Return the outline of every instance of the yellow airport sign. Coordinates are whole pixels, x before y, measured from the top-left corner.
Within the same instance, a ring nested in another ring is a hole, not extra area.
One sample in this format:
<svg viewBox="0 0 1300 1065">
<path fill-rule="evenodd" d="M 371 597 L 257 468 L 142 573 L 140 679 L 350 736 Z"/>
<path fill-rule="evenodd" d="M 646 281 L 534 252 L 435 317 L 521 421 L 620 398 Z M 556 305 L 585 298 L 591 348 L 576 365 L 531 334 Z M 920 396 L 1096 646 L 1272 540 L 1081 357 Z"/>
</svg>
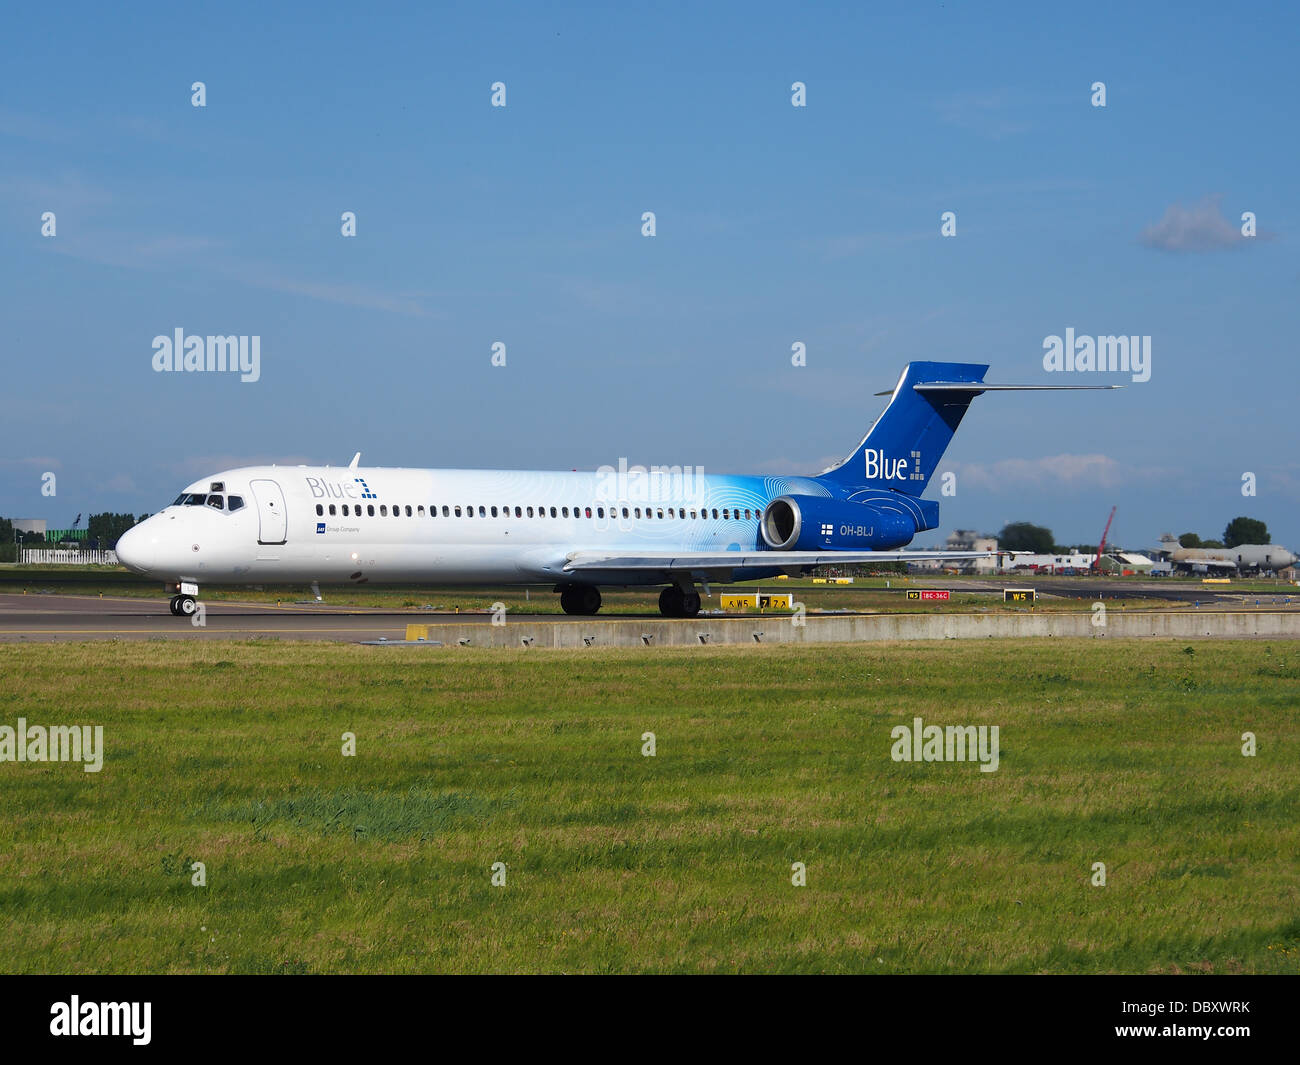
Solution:
<svg viewBox="0 0 1300 1065">
<path fill-rule="evenodd" d="M 789 593 L 722 593 L 719 598 L 723 611 L 738 611 L 760 609 L 793 610 L 793 596 Z"/>
</svg>

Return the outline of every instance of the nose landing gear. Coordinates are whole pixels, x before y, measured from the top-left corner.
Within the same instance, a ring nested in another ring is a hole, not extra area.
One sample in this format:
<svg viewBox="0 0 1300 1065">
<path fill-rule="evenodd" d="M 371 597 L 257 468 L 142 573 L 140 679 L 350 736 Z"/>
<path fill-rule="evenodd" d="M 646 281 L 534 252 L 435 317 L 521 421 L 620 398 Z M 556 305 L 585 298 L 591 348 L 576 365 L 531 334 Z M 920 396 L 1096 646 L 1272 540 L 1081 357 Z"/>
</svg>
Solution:
<svg viewBox="0 0 1300 1065">
<path fill-rule="evenodd" d="M 197 612 L 197 599 L 193 596 L 188 594 L 174 595 L 170 601 L 170 610 L 172 615 L 190 617 Z"/>
</svg>

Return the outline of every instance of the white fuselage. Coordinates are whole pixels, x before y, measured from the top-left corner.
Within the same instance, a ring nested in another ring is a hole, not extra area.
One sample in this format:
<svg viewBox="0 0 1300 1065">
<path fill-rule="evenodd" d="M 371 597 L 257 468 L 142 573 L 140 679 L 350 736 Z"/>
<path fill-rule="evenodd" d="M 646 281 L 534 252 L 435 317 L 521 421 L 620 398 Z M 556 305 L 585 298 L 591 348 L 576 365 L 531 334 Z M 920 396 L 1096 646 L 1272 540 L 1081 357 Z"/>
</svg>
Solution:
<svg viewBox="0 0 1300 1065">
<path fill-rule="evenodd" d="M 127 532 L 117 543 L 118 558 L 132 570 L 170 582 L 205 584 L 420 582 L 442 584 L 529 584 L 569 580 L 562 570 L 571 553 L 583 551 L 751 551 L 760 545 L 759 521 L 769 500 L 790 492 L 825 496 L 828 490 L 814 478 L 713 476 L 677 468 L 658 476 L 585 473 L 272 466 L 228 470 L 190 485 L 176 502 Z"/>
</svg>

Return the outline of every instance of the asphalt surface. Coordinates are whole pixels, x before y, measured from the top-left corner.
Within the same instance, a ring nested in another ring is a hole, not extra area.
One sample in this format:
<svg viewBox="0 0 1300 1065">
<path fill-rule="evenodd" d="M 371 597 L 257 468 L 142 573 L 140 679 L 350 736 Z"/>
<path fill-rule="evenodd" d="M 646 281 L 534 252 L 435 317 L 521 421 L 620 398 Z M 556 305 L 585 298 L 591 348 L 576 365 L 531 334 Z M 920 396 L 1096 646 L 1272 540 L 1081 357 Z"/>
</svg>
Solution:
<svg viewBox="0 0 1300 1065">
<path fill-rule="evenodd" d="M 301 640 L 357 641 L 387 639 L 404 640 L 407 624 L 446 621 L 489 624 L 492 615 L 442 613 L 332 607 L 327 604 L 269 604 L 216 602 L 204 603 L 204 625 L 195 625 L 193 619 L 170 615 L 167 599 L 57 595 L 24 595 L 0 594 L 0 642 L 47 642 L 61 640 L 173 638 L 178 639 L 243 639 L 260 637 Z M 512 615 L 512 619 L 558 620 L 555 615 Z"/>
<path fill-rule="evenodd" d="M 489 624 L 492 614 L 332 607 L 327 603 L 294 603 L 272 604 L 216 602 L 205 603 L 204 624 L 196 626 L 190 618 L 171 616 L 165 599 L 44 594 L 0 594 L 0 642 L 41 642 L 104 639 L 241 639 L 264 638 L 353 642 L 405 639 L 406 624 Z M 1053 594 L 1087 603 L 1101 599 L 1148 597 L 1161 592 L 1163 598 L 1186 602 L 1182 609 L 1208 608 L 1238 610 L 1300 610 L 1300 596 L 1261 595 L 1172 588 L 1157 582 L 1138 585 L 1061 580 L 1035 584 L 1041 594 Z M 558 622 L 568 620 L 562 614 L 510 614 L 511 622 Z M 624 619 L 646 619 L 648 615 L 602 613 L 591 622 Z M 975 588 L 966 582 L 951 585 L 954 589 L 1000 591 L 1004 583 L 990 581 L 988 588 Z M 908 586 L 944 587 L 943 580 L 915 582 Z"/>
</svg>

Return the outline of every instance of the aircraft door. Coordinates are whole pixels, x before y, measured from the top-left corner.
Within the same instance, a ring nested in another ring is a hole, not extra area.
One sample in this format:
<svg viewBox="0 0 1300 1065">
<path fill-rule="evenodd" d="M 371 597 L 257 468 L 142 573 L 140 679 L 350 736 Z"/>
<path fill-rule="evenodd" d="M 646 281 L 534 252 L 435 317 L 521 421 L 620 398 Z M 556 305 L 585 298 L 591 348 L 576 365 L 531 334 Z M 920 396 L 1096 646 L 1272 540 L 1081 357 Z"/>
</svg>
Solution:
<svg viewBox="0 0 1300 1065">
<path fill-rule="evenodd" d="M 259 479 L 250 481 L 250 486 L 257 503 L 259 519 L 259 544 L 282 544 L 286 543 L 287 523 L 287 515 L 283 493 L 278 483 L 268 479 Z"/>
</svg>

